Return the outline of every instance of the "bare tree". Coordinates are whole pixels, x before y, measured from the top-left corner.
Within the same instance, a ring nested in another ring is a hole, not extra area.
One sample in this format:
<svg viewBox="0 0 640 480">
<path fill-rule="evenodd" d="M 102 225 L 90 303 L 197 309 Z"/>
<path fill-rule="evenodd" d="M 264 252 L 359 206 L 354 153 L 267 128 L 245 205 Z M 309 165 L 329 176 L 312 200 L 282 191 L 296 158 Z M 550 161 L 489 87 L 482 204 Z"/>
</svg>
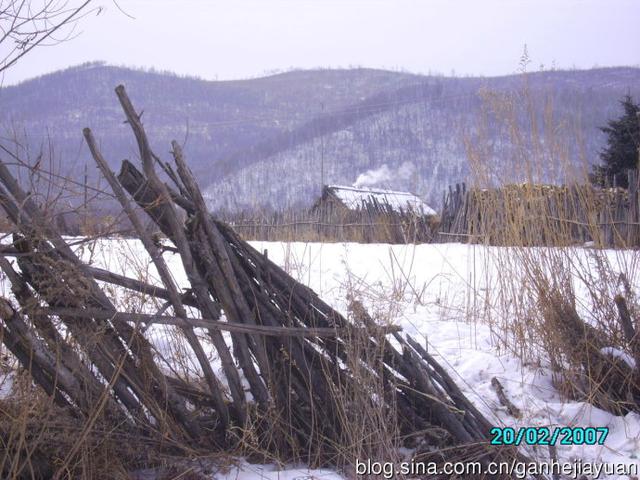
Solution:
<svg viewBox="0 0 640 480">
<path fill-rule="evenodd" d="M 90 8 L 91 0 L 78 1 L 66 0 L 0 0 L 0 73 L 10 68 L 37 46 L 55 44 L 66 40 L 74 36 L 77 21 L 91 12 L 101 12 L 100 7 Z"/>
</svg>

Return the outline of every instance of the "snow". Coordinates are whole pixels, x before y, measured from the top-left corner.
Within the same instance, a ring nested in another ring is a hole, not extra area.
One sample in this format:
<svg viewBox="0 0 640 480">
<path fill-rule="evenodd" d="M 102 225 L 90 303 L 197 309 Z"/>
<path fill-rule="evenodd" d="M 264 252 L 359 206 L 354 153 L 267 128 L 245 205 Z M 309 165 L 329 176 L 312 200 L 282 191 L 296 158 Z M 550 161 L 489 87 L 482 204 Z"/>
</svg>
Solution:
<svg viewBox="0 0 640 480">
<path fill-rule="evenodd" d="M 6 372 L 0 372 L 0 399 L 7 398 L 10 394 L 12 390 L 13 384 L 13 374 L 10 370 Z"/>
<path fill-rule="evenodd" d="M 382 205 L 389 205 L 394 211 L 398 212 L 407 210 L 420 213 L 424 215 L 431 216 L 437 215 L 437 212 L 416 195 L 412 193 L 362 187 L 357 188 L 345 186 L 331 185 L 328 187 L 340 200 L 349 210 L 356 210 L 362 208 L 366 203 L 376 202 Z"/>
<path fill-rule="evenodd" d="M 226 471 L 214 474 L 213 479 L 218 480 L 254 480 L 258 479 L 265 480 L 343 480 L 343 477 L 333 471 L 324 469 L 314 469 L 290 467 L 282 469 L 272 465 L 253 465 L 246 462 L 242 462 Z"/>
<path fill-rule="evenodd" d="M 623 361 L 630 367 L 635 370 L 636 364 L 635 359 L 625 352 L 617 348 L 613 347 L 605 347 L 600 350 L 601 354 L 607 355 L 614 358 L 617 358 Z"/>
<path fill-rule="evenodd" d="M 503 273 L 493 261 L 500 248 L 455 244 L 401 245 L 332 243 L 328 244 L 293 242 L 251 242 L 258 251 L 267 250 L 270 259 L 284 268 L 293 277 L 312 288 L 336 309 L 346 313 L 348 294 L 359 298 L 375 318 L 387 319 L 424 344 L 450 374 L 464 392 L 493 425 L 501 427 L 608 427 L 609 434 L 604 445 L 586 446 L 557 446 L 558 461 L 570 462 L 576 459 L 596 463 L 603 462 L 633 464 L 640 470 L 640 415 L 634 413 L 616 416 L 583 402 L 566 400 L 554 387 L 550 370 L 544 362 L 526 364 L 502 346 L 499 320 L 508 320 L 510 313 L 499 311 L 494 299 L 496 280 Z M 95 249 L 85 248 L 80 252 L 86 261 L 91 260 L 96 265 L 157 282 L 157 276 L 139 242 L 134 240 L 100 240 Z M 239 459 L 236 465 L 225 471 L 212 474 L 214 479 L 339 479 L 341 474 L 327 470 L 311 470 L 297 466 L 252 465 Z M 166 326 L 153 326 L 148 329 L 149 336 L 167 358 L 184 347 L 176 344 L 176 338 Z M 494 376 L 501 382 L 508 397 L 522 412 L 522 418 L 514 419 L 500 403 L 490 382 Z M 635 253 L 631 251 L 607 251 L 606 255 L 611 264 L 620 268 L 633 262 Z M 186 278 L 177 255 L 166 252 L 165 257 L 177 282 L 186 286 Z M 524 450 L 532 458 L 547 462 L 550 453 L 543 447 Z M 622 351 L 608 347 L 604 353 L 628 360 Z M 151 305 L 139 300 L 139 311 L 153 310 Z M 581 314 L 589 311 L 587 301 L 580 301 Z M 220 368 L 212 349 L 209 353 L 216 370 Z M 593 249 L 576 249 L 577 255 L 585 255 Z M 0 291 L 7 295 L 9 287 L 0 283 Z M 577 295 L 584 295 L 584 288 L 576 287 Z M 112 291 L 120 299 L 123 291 Z M 638 279 L 630 278 L 634 287 Z M 629 478 L 611 476 L 602 478 Z"/>
</svg>

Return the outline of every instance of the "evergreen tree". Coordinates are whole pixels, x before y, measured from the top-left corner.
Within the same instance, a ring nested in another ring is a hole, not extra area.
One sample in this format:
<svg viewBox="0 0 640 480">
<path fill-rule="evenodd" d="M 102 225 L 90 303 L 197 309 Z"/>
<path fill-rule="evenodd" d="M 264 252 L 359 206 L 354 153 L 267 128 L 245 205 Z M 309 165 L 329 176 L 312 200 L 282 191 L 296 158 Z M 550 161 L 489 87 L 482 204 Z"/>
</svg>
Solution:
<svg viewBox="0 0 640 480">
<path fill-rule="evenodd" d="M 640 138 L 640 106 L 634 103 L 631 95 L 626 95 L 620 102 L 624 110 L 623 116 L 615 120 L 610 120 L 606 126 L 600 129 L 607 134 L 607 144 L 600 154 L 603 165 L 594 166 L 590 178 L 593 183 L 601 186 L 614 184 L 614 179 L 617 186 L 628 187 L 626 172 L 630 169 L 638 169 Z"/>
</svg>

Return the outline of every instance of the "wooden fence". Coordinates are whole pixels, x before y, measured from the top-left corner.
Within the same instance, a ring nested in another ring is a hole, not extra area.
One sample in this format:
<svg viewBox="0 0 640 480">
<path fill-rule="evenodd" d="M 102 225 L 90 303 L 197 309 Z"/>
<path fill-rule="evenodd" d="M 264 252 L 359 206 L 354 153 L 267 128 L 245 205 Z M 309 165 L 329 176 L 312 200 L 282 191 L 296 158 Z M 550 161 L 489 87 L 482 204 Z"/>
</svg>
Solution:
<svg viewBox="0 0 640 480">
<path fill-rule="evenodd" d="M 318 210 L 291 210 L 275 212 L 257 212 L 228 214 L 221 217 L 235 229 L 243 238 L 251 240 L 286 241 L 358 242 L 363 243 L 426 243 L 432 241 L 437 230 L 437 222 L 434 218 L 407 212 L 385 211 L 376 212 L 371 210 L 351 211 L 337 209 L 329 211 L 317 209 Z"/>
<path fill-rule="evenodd" d="M 435 241 L 457 241 L 501 245 L 547 245 L 558 246 L 593 242 L 594 246 L 611 247 L 628 247 L 640 245 L 640 229 L 638 187 L 638 176 L 636 171 L 630 171 L 628 175 L 629 189 L 617 187 L 600 188 L 589 185 L 567 185 L 561 186 L 529 184 L 508 185 L 495 189 L 467 189 L 463 183 L 450 188 L 445 197 L 439 230 Z"/>
</svg>

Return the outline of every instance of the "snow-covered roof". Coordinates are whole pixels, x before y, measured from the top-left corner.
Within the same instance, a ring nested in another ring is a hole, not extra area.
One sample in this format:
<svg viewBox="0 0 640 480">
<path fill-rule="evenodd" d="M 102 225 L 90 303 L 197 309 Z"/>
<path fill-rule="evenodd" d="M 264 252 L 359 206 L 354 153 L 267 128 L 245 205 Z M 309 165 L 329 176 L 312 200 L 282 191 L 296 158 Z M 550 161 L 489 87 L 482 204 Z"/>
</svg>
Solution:
<svg viewBox="0 0 640 480">
<path fill-rule="evenodd" d="M 412 193 L 362 187 L 358 188 L 354 187 L 334 185 L 328 185 L 327 187 L 348 209 L 353 210 L 360 209 L 370 203 L 377 203 L 381 205 L 388 205 L 395 211 L 411 211 L 420 213 L 428 216 L 437 215 L 436 211 L 427 204 L 419 197 Z"/>
</svg>

